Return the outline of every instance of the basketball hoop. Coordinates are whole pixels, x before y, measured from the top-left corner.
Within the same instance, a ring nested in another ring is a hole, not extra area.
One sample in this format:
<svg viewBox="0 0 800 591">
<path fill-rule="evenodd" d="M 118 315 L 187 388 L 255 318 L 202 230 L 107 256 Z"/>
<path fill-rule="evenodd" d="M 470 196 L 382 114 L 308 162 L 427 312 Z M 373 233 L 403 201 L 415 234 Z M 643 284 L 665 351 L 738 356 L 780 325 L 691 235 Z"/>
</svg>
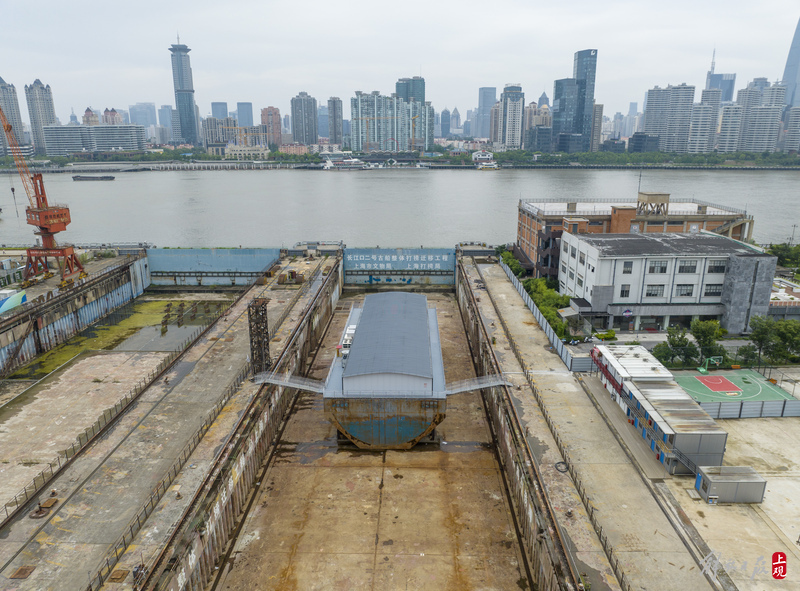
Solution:
<svg viewBox="0 0 800 591">
<path fill-rule="evenodd" d="M 709 363 L 713 363 L 718 369 L 724 359 L 722 356 L 711 356 L 713 357 L 706 358 L 702 366 L 696 369 L 702 374 L 708 374 L 708 367 Z"/>
</svg>

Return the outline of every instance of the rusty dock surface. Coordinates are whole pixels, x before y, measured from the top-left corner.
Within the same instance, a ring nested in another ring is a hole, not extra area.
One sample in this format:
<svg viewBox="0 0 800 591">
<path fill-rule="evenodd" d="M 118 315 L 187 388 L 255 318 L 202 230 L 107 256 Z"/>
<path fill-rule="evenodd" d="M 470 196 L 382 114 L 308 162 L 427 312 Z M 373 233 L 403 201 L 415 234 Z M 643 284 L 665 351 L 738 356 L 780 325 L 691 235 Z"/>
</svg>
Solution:
<svg viewBox="0 0 800 591">
<path fill-rule="evenodd" d="M 278 344 L 295 320 L 294 310 L 303 308 L 315 295 L 319 282 L 309 282 L 305 288 L 295 285 L 278 285 L 276 280 L 252 287 L 134 400 L 125 412 L 58 473 L 45 490 L 0 532 L 0 585 L 5 589 L 75 589 L 98 588 L 92 577 L 108 558 L 108 554 L 127 534 L 127 548 L 143 506 L 161 500 L 179 512 L 181 495 L 164 496 L 181 468 L 198 480 L 202 474 L 202 457 L 188 460 L 202 439 L 206 445 L 226 438 L 219 430 L 230 417 L 224 406 L 242 404 L 236 396 L 251 396 L 253 388 L 236 386 L 247 372 L 249 349 L 247 305 L 255 297 L 269 297 L 269 322 L 283 321 L 273 340 Z M 59 412 L 30 412 L 23 423 L 18 414 L 5 419 L 1 436 L 16 441 L 21 456 L 27 446 L 33 455 L 58 450 L 62 439 L 84 428 L 91 409 L 92 391 L 98 384 L 85 378 L 102 370 L 126 375 L 125 380 L 144 378 L 151 366 L 159 362 L 158 354 L 117 354 L 117 367 L 81 370 L 81 362 L 102 362 L 104 355 L 75 360 L 75 365 L 59 377 L 64 387 Z M 321 270 L 322 260 L 299 259 L 285 264 L 308 277 Z M 39 503 L 48 508 L 39 519 L 28 516 Z M 93 408 L 96 416 L 113 400 L 103 400 Z M 48 403 L 36 400 L 28 408 Z M 114 397 L 114 387 L 103 395 Z M 124 359 L 133 360 L 125 368 Z"/>
<path fill-rule="evenodd" d="M 325 419 L 321 394 L 300 393 L 277 445 L 277 453 L 262 480 L 253 507 L 214 588 L 223 589 L 299 590 L 304 589 L 529 589 L 519 541 L 480 392 L 470 392 L 449 397 L 446 420 L 437 428 L 438 444 L 421 444 L 408 451 L 369 452 L 337 445 L 336 429 Z M 475 376 L 456 300 L 452 294 L 428 294 L 429 304 L 437 309 L 447 382 Z M 324 380 L 351 306 L 364 297 L 343 297 L 308 377 Z"/>
</svg>

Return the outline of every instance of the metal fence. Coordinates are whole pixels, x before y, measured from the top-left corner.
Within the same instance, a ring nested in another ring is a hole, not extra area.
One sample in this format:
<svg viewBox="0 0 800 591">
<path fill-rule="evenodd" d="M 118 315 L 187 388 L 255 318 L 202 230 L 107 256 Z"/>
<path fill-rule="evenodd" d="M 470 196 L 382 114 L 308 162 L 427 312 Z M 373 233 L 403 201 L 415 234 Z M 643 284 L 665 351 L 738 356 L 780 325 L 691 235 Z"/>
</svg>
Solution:
<svg viewBox="0 0 800 591">
<path fill-rule="evenodd" d="M 592 370 L 592 362 L 590 356 L 575 356 L 563 342 L 535 304 L 519 280 L 505 263 L 499 261 L 500 265 L 522 298 L 525 304 L 532 313 L 549 340 L 555 352 L 559 355 L 566 366 L 570 371 L 577 372 L 587 372 Z"/>
</svg>

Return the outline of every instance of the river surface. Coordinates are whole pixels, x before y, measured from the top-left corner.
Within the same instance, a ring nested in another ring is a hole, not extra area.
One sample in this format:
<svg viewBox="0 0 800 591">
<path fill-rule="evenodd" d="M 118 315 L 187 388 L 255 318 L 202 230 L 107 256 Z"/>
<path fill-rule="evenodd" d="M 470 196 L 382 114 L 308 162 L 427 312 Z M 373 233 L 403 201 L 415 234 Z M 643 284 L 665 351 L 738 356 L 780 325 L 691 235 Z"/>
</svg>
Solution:
<svg viewBox="0 0 800 591">
<path fill-rule="evenodd" d="M 59 237 L 62 242 L 151 242 L 158 246 L 205 247 L 238 246 L 290 246 L 302 240 L 342 240 L 349 246 L 452 246 L 458 242 L 474 240 L 495 244 L 515 241 L 518 199 L 562 198 L 567 199 L 635 199 L 639 183 L 639 172 L 610 170 L 565 170 L 437 171 L 413 169 L 334 172 L 291 170 L 237 171 L 209 171 L 116 173 L 114 182 L 74 182 L 69 174 L 45 174 L 45 186 L 51 203 L 68 203 L 73 222 Z M 755 216 L 754 238 L 758 243 L 785 242 L 791 237 L 794 224 L 800 224 L 800 171 L 665 171 L 644 171 L 641 190 L 671 193 L 674 198 L 694 198 L 743 209 Z M 33 229 L 24 222 L 24 193 L 18 176 L 0 174 L 0 244 L 30 244 Z M 10 186 L 15 186 L 20 219 L 16 217 Z M 794 240 L 800 240 L 800 226 Z"/>
</svg>

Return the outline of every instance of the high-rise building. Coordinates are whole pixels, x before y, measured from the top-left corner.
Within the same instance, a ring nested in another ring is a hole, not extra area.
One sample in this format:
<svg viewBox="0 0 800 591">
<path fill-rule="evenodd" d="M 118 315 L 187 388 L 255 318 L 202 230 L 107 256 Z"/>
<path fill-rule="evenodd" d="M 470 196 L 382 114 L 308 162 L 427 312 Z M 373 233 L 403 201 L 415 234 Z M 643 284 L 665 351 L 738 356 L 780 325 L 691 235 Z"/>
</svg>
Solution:
<svg viewBox="0 0 800 591">
<path fill-rule="evenodd" d="M 779 84 L 770 85 L 766 78 L 756 78 L 737 94 L 737 104 L 742 105 L 742 119 L 738 150 L 748 152 L 771 152 L 775 151 L 781 127 L 781 120 L 785 104 L 786 86 Z"/>
<path fill-rule="evenodd" d="M 799 21 L 791 44 L 786 63 L 782 81 L 786 88 L 786 104 L 792 107 L 800 106 L 800 21 Z"/>
<path fill-rule="evenodd" d="M 47 125 L 55 125 L 59 123 L 55 114 L 52 92 L 49 85 L 45 85 L 37 78 L 33 84 L 25 86 L 26 99 L 31 125 L 32 138 L 36 154 L 46 155 L 46 142 L 43 128 Z"/>
<path fill-rule="evenodd" d="M 732 153 L 738 150 L 741 131 L 742 116 L 743 110 L 742 106 L 737 104 L 722 106 L 722 111 L 718 144 L 717 151 L 721 153 Z"/>
<path fill-rule="evenodd" d="M 592 153 L 598 151 L 601 143 L 602 135 L 603 111 L 603 105 L 595 103 L 593 107 L 592 128 L 591 132 L 589 149 Z"/>
<path fill-rule="evenodd" d="M 309 145 L 318 143 L 317 112 L 317 103 L 316 99 L 310 96 L 305 92 L 300 92 L 297 96 L 291 99 L 291 117 L 292 133 L 294 142 Z"/>
<path fill-rule="evenodd" d="M 240 127 L 250 127 L 254 124 L 252 103 L 248 102 L 237 102 L 237 115 L 238 122 Z"/>
<path fill-rule="evenodd" d="M 573 78 L 577 80 L 579 85 L 578 110 L 576 121 L 576 127 L 572 132 L 582 134 L 584 151 L 591 151 L 594 123 L 594 98 L 597 58 L 597 49 L 587 49 L 579 51 L 574 54 Z"/>
<path fill-rule="evenodd" d="M 184 44 L 180 44 L 179 40 L 170 47 L 176 107 L 178 115 L 179 138 L 174 138 L 190 144 L 198 144 L 198 122 L 194 97 L 193 79 L 189 56 L 190 48 Z"/>
<path fill-rule="evenodd" d="M 792 152 L 796 153 L 800 152 L 800 107 L 792 107 L 788 109 L 786 134 L 784 144 L 784 151 L 788 153 Z"/>
<path fill-rule="evenodd" d="M 551 112 L 552 112 L 552 124 L 554 141 L 561 134 L 572 134 L 577 127 L 579 122 L 579 108 L 580 94 L 579 83 L 575 78 L 559 79 L 554 82 L 554 94 Z"/>
<path fill-rule="evenodd" d="M 173 140 L 172 131 L 172 107 L 169 105 L 162 105 L 158 110 L 158 120 L 159 126 L 163 127 L 167 130 L 168 136 L 168 141 Z"/>
<path fill-rule="evenodd" d="M 272 106 L 270 106 L 261 110 L 261 124 L 266 126 L 267 142 L 268 145 L 281 145 L 281 140 L 282 129 L 281 122 L 281 117 L 279 109 Z"/>
<path fill-rule="evenodd" d="M 320 137 L 328 137 L 329 127 L 329 122 L 328 107 L 325 105 L 318 105 L 317 112 L 317 127 Z"/>
<path fill-rule="evenodd" d="M 103 113 L 102 120 L 103 125 L 123 125 L 124 123 L 123 117 L 114 108 L 110 109 L 106 108 Z"/>
<path fill-rule="evenodd" d="M 719 89 L 721 92 L 721 102 L 728 103 L 733 101 L 736 74 L 719 74 L 715 73 L 715 50 L 712 57 L 711 67 L 707 74 L 706 89 Z"/>
<path fill-rule="evenodd" d="M 502 143 L 502 115 L 503 111 L 502 104 L 499 100 L 491 107 L 490 112 L 489 131 L 488 138 L 492 144 L 498 144 Z"/>
<path fill-rule="evenodd" d="M 80 124 L 75 113 L 74 112 L 74 108 L 72 108 L 69 120 L 69 124 L 72 125 L 78 125 Z"/>
<path fill-rule="evenodd" d="M 539 97 L 538 104 L 539 108 L 546 107 L 544 106 L 551 107 L 549 99 L 546 94 L 546 92 L 543 92 L 541 96 Z"/>
<path fill-rule="evenodd" d="M 451 121 L 451 112 L 446 108 L 441 111 L 440 116 L 440 121 L 441 137 L 445 138 L 449 137 L 450 133 Z"/>
<path fill-rule="evenodd" d="M 92 110 L 91 107 L 87 107 L 82 117 L 82 124 L 87 126 L 100 125 L 100 119 L 99 115 Z"/>
<path fill-rule="evenodd" d="M 137 103 L 134 105 L 129 106 L 129 116 L 131 124 L 144 126 L 145 128 L 157 125 L 156 109 L 154 103 Z"/>
<path fill-rule="evenodd" d="M 507 149 L 522 149 L 524 109 L 525 108 L 524 99 L 524 93 L 520 84 L 515 83 L 505 85 L 504 90 L 500 97 L 501 113 L 500 112 L 502 135 L 502 142 Z"/>
<path fill-rule="evenodd" d="M 687 147 L 687 153 L 705 153 L 712 152 L 715 146 L 716 135 L 722 91 L 718 88 L 709 88 L 702 91 L 700 103 L 694 105 L 692 109 L 689 137 Z"/>
<path fill-rule="evenodd" d="M 211 102 L 211 113 L 212 117 L 216 118 L 221 120 L 228 116 L 228 109 L 227 102 Z"/>
<path fill-rule="evenodd" d="M 283 130 L 287 133 L 291 133 L 292 127 L 291 116 L 290 114 L 286 114 L 283 118 Z"/>
<path fill-rule="evenodd" d="M 659 150 L 663 152 L 676 153 L 683 153 L 687 151 L 693 104 L 695 91 L 695 87 L 684 83 L 677 86 L 669 86 L 664 89 L 657 87 L 648 91 L 646 104 L 644 132 L 649 135 L 657 135 L 659 139 Z"/>
<path fill-rule="evenodd" d="M 343 124 L 343 107 L 341 99 L 337 97 L 330 97 L 328 101 L 328 136 L 330 144 L 343 144 L 344 139 Z"/>
<path fill-rule="evenodd" d="M 396 95 L 407 102 L 413 100 L 420 103 L 425 103 L 425 79 L 419 76 L 416 76 L 412 78 L 402 78 L 397 81 L 396 86 Z"/>
<path fill-rule="evenodd" d="M 451 116 L 450 125 L 451 130 L 456 129 L 460 129 L 462 126 L 461 116 L 456 106 L 451 112 Z"/>
<path fill-rule="evenodd" d="M 25 138 L 20 110 L 15 85 L 7 83 L 0 77 L 0 106 L 5 114 L 8 121 L 12 128 L 17 144 L 21 146 L 25 144 Z M 8 154 L 8 144 L 4 133 L 0 132 L 0 154 L 4 155 Z"/>
<path fill-rule="evenodd" d="M 429 150 L 433 144 L 434 124 L 434 112 L 430 102 L 421 103 L 414 100 L 408 102 L 398 97 L 396 93 L 392 96 L 385 96 L 376 91 L 368 94 L 356 90 L 355 97 L 351 98 L 351 148 L 356 151 L 405 151 L 410 149 L 421 151 Z"/>
<path fill-rule="evenodd" d="M 490 125 L 491 109 L 497 102 L 497 94 L 496 87 L 481 87 L 479 90 L 479 98 L 478 107 L 472 119 L 472 136 L 478 138 L 488 138 L 490 135 Z"/>
</svg>

